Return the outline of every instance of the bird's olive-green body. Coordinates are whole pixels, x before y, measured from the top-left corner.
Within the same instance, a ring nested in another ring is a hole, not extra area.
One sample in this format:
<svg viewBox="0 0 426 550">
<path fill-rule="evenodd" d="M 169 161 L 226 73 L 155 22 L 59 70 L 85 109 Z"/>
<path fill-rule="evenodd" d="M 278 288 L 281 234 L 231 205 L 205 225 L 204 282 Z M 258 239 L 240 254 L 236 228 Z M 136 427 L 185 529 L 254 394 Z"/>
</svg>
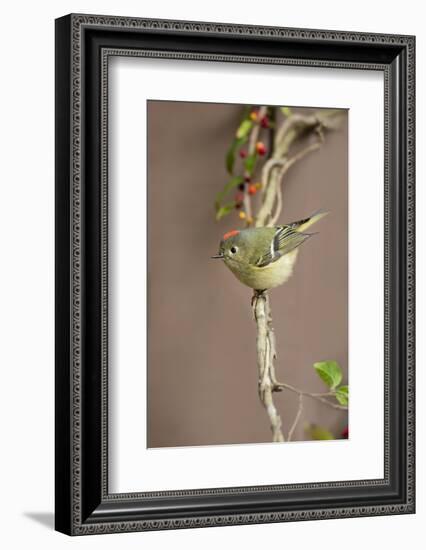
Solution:
<svg viewBox="0 0 426 550">
<path fill-rule="evenodd" d="M 220 244 L 219 253 L 215 258 L 221 258 L 236 277 L 245 285 L 259 291 L 270 289 L 281 285 L 287 281 L 292 274 L 294 266 L 298 253 L 298 247 L 312 235 L 304 231 L 324 216 L 327 212 L 319 212 L 310 217 L 287 225 L 273 227 L 251 228 L 230 232 L 225 235 Z"/>
<path fill-rule="evenodd" d="M 275 262 L 262 267 L 258 267 L 249 263 L 243 262 L 239 262 L 229 257 L 225 257 L 224 261 L 227 266 L 242 283 L 251 288 L 258 290 L 262 290 L 274 288 L 286 282 L 292 274 L 294 264 L 298 253 L 297 249 L 283 256 Z"/>
</svg>

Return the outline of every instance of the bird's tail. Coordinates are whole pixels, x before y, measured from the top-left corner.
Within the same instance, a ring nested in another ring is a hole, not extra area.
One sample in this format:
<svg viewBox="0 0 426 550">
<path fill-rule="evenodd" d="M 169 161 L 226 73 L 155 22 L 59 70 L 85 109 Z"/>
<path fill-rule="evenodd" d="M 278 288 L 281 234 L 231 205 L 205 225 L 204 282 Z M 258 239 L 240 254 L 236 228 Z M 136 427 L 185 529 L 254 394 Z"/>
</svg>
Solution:
<svg viewBox="0 0 426 550">
<path fill-rule="evenodd" d="M 310 227 L 328 214 L 329 212 L 322 210 L 318 210 L 318 211 L 311 215 L 310 217 L 300 221 L 293 224 L 295 228 L 298 232 L 304 232 Z"/>
</svg>

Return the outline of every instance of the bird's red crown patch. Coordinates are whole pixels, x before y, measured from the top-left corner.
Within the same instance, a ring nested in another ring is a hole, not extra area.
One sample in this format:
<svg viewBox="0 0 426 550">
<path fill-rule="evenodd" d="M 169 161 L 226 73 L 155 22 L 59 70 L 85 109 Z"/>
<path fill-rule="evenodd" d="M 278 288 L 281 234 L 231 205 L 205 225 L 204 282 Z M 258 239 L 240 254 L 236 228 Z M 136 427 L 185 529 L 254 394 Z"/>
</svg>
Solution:
<svg viewBox="0 0 426 550">
<path fill-rule="evenodd" d="M 224 234 L 223 239 L 224 241 L 231 237 L 232 237 L 240 233 L 241 232 L 237 230 L 233 230 Z"/>
</svg>

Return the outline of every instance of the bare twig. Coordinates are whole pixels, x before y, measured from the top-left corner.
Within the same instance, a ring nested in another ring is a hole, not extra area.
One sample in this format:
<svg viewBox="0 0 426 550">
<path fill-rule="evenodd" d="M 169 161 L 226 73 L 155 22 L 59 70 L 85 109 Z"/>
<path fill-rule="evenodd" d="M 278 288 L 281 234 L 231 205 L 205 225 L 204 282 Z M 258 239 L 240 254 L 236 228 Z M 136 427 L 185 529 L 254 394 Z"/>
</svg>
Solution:
<svg viewBox="0 0 426 550">
<path fill-rule="evenodd" d="M 348 410 L 348 408 L 344 406 L 334 403 L 324 398 L 317 396 L 310 396 L 327 405 L 335 409 L 342 410 Z"/>
<path fill-rule="evenodd" d="M 300 390 L 288 384 L 277 382 L 275 379 L 274 384 L 276 390 L 282 389 L 286 389 L 295 393 L 299 395 L 306 396 L 317 400 L 333 408 L 341 410 L 347 410 L 347 407 L 338 404 L 328 400 L 327 397 L 335 396 L 333 392 L 321 393 L 314 393 Z"/>
<path fill-rule="evenodd" d="M 272 216 L 270 220 L 270 224 L 271 226 L 275 226 L 280 216 L 282 208 L 282 185 L 278 185 L 277 189 L 276 200 L 275 212 L 273 216 Z"/>
<path fill-rule="evenodd" d="M 299 394 L 299 403 L 297 413 L 292 425 L 288 433 L 287 440 L 287 441 L 291 441 L 294 432 L 298 422 L 302 414 L 303 410 L 303 394 Z"/>
<path fill-rule="evenodd" d="M 279 167 L 279 168 L 283 167 L 286 163 L 286 159 L 269 158 L 265 163 L 262 170 L 262 176 L 261 176 L 263 184 L 265 185 L 264 190 L 266 189 L 266 185 L 268 184 L 270 177 L 271 172 L 273 168 Z M 264 194 L 265 191 L 262 193 Z"/>
<path fill-rule="evenodd" d="M 269 420 L 272 433 L 272 439 L 275 443 L 284 441 L 284 437 L 281 428 L 281 419 L 274 404 L 273 395 L 274 382 L 273 381 L 273 363 L 275 356 L 275 342 L 272 329 L 270 325 L 271 314 L 269 308 L 269 296 L 265 293 L 255 293 L 253 300 L 253 305 L 254 315 L 257 326 L 257 354 L 258 376 L 258 385 L 259 397 L 267 413 Z"/>
<path fill-rule="evenodd" d="M 281 177 L 297 162 L 301 160 L 307 155 L 311 152 L 317 150 L 321 147 L 321 143 L 320 142 L 316 142 L 309 145 L 291 158 L 287 161 L 281 172 Z"/>
<path fill-rule="evenodd" d="M 301 160 L 307 155 L 312 152 L 318 150 L 321 146 L 321 142 L 316 142 L 311 144 L 295 155 L 283 164 L 278 176 L 278 183 L 276 191 L 276 203 L 275 212 L 269 221 L 268 225 L 273 226 L 276 224 L 280 216 L 282 208 L 282 181 L 284 176 L 291 167 L 296 163 Z"/>
<path fill-rule="evenodd" d="M 285 161 L 281 160 L 282 161 L 276 161 L 270 165 L 268 180 L 263 183 L 264 192 L 262 198 L 262 204 L 257 215 L 255 225 L 257 227 L 263 227 L 268 225 L 268 221 L 270 218 L 276 198 L 279 182 L 279 178 L 280 170 L 277 169 L 285 166 Z"/>
</svg>

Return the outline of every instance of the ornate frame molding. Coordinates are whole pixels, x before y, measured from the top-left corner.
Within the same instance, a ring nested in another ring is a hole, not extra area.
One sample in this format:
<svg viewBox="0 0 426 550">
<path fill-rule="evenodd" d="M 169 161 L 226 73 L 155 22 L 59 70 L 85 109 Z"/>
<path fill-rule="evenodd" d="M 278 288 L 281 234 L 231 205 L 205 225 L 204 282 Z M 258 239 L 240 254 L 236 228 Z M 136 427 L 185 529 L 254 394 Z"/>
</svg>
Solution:
<svg viewBox="0 0 426 550">
<path fill-rule="evenodd" d="M 70 243 L 64 252 L 58 250 L 57 331 L 68 333 L 59 337 L 56 367 L 57 379 L 57 430 L 70 422 L 65 434 L 57 434 L 57 529 L 75 535 L 131 531 L 366 516 L 414 512 L 414 230 L 415 80 L 414 37 L 300 29 L 82 15 L 71 15 L 57 21 L 57 194 L 66 194 L 57 205 L 57 216 L 69 215 L 69 226 L 57 220 L 57 244 Z M 108 281 L 107 203 L 108 197 L 108 148 L 107 135 L 108 113 L 108 59 L 112 56 L 130 56 L 252 63 L 264 63 L 383 71 L 385 79 L 385 402 L 385 479 L 340 482 L 148 493 L 108 494 L 107 445 L 108 355 L 107 351 Z M 85 294 L 88 263 L 87 231 L 92 231 L 85 208 L 85 190 L 88 140 L 85 136 L 89 96 L 87 69 L 90 51 L 88 30 L 95 36 L 100 30 L 150 37 L 165 34 L 169 37 L 231 37 L 240 43 L 255 38 L 279 44 L 283 41 L 305 45 L 324 44 L 328 49 L 323 58 L 199 52 L 167 49 L 121 47 L 115 44 L 99 45 L 100 116 L 98 129 L 100 138 L 99 160 L 100 212 L 98 221 L 100 238 L 99 281 L 100 408 L 98 422 L 100 448 L 95 473 L 99 472 L 99 480 L 88 485 L 83 447 L 87 455 L 84 428 L 87 415 L 84 406 L 87 393 L 85 377 Z M 396 436 L 405 439 L 405 470 L 398 473 L 405 478 L 396 498 L 378 504 L 322 506 L 315 508 L 307 501 L 305 510 L 289 509 L 235 513 L 200 514 L 152 518 L 142 510 L 132 518 L 123 512 L 127 505 L 135 506 L 145 499 L 234 495 L 242 500 L 249 495 L 304 492 L 308 490 L 335 490 L 387 487 L 393 484 L 391 467 L 392 441 Z M 361 44 L 389 54 L 389 61 L 333 59 L 333 47 L 357 49 Z M 406 107 L 405 134 L 397 136 L 393 112 L 399 100 Z M 392 430 L 392 409 L 396 407 L 395 394 L 400 400 L 399 407 L 406 412 L 398 435 Z M 396 345 L 392 339 L 397 315 L 405 341 Z M 394 267 L 395 255 L 403 256 L 396 276 Z M 397 374 L 403 382 L 403 394 L 395 386 Z M 395 291 L 404 310 L 395 311 Z M 396 203 L 393 187 L 399 185 L 400 202 Z M 61 403 L 65 387 L 69 393 L 69 402 Z M 67 105 L 70 118 L 63 129 L 63 122 Z M 62 311 L 65 299 L 70 303 L 68 315 Z M 390 365 L 400 360 L 397 373 Z M 65 490 L 58 487 L 64 483 L 69 485 Z M 62 89 L 64 78 L 68 84 Z M 66 187 L 64 178 L 70 178 Z"/>
</svg>

